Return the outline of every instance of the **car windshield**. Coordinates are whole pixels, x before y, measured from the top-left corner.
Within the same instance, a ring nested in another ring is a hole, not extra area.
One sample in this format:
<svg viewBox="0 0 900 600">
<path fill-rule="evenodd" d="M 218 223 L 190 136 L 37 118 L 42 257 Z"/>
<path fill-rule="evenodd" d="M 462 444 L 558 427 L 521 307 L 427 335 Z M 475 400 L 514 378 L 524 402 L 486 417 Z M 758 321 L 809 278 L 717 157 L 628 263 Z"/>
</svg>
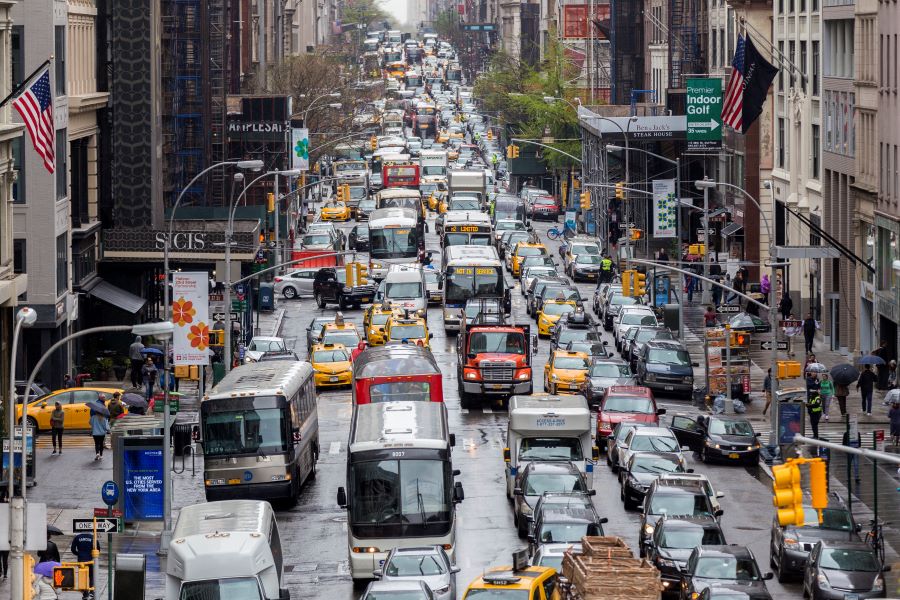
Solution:
<svg viewBox="0 0 900 600">
<path fill-rule="evenodd" d="M 644 313 L 627 313 L 622 316 L 620 323 L 624 325 L 648 325 L 650 326 L 658 324 L 655 315 Z"/>
<path fill-rule="evenodd" d="M 384 574 L 388 576 L 402 577 L 433 576 L 445 574 L 447 570 L 442 560 L 437 555 L 431 554 L 426 555 L 397 555 L 384 567 Z"/>
<path fill-rule="evenodd" d="M 702 545 L 719 545 L 726 544 L 721 532 L 718 528 L 705 528 L 698 526 L 694 527 L 665 527 L 660 536 L 658 543 L 660 547 L 671 549 L 690 549 Z"/>
<path fill-rule="evenodd" d="M 326 234 L 313 234 L 309 235 L 305 235 L 302 239 L 302 245 L 306 246 L 317 245 L 327 245 L 331 243 L 331 237 Z"/>
<path fill-rule="evenodd" d="M 586 493 L 587 491 L 583 478 L 580 475 L 568 473 L 532 473 L 528 475 L 525 483 L 524 494 L 528 496 L 539 496 L 547 492 L 575 492 Z"/>
<path fill-rule="evenodd" d="M 588 360 L 584 357 L 559 356 L 554 359 L 553 363 L 553 367 L 557 369 L 584 370 L 588 369 Z"/>
<path fill-rule="evenodd" d="M 395 325 L 390 328 L 390 340 L 416 339 L 423 339 L 427 336 L 425 326 L 420 324 L 414 324 L 410 325 Z"/>
<path fill-rule="evenodd" d="M 280 340 L 252 340 L 248 350 L 265 352 L 280 351 L 285 351 L 286 349 L 283 342 Z"/>
<path fill-rule="evenodd" d="M 623 306 L 636 304 L 638 301 L 638 299 L 630 296 L 614 295 L 609 302 L 610 305 L 619 305 Z"/>
<path fill-rule="evenodd" d="M 655 413 L 655 409 L 651 400 L 645 397 L 629 396 L 619 396 L 609 395 L 604 401 L 602 409 L 603 412 L 637 413 L 646 414 L 651 414 Z M 638 436 L 634 437 L 637 441 Z"/>
<path fill-rule="evenodd" d="M 332 209 L 338 209 L 343 210 L 346 208 L 346 204 L 343 202 L 338 202 L 332 201 L 325 205 L 325 208 Z"/>
<path fill-rule="evenodd" d="M 520 257 L 529 256 L 538 256 L 545 255 L 548 253 L 544 247 L 527 246 L 523 246 L 518 248 L 515 254 Z"/>
<path fill-rule="evenodd" d="M 523 278 L 531 278 L 541 276 L 546 276 L 551 275 L 555 273 L 555 268 L 547 266 L 531 266 L 523 271 Z"/>
<path fill-rule="evenodd" d="M 576 264 L 599 264 L 603 260 L 599 255 L 593 254 L 577 254 L 575 261 Z"/>
<path fill-rule="evenodd" d="M 514 354 L 525 355 L 525 336 L 519 332 L 490 332 L 476 331 L 471 334 L 469 348 L 469 352 L 474 354 L 487 353 L 495 353 Z"/>
<path fill-rule="evenodd" d="M 557 570 L 557 572 L 561 572 L 561 568 L 563 557 L 563 555 L 542 555 L 536 562 L 537 565 L 544 567 L 548 567 Z"/>
<path fill-rule="evenodd" d="M 179 600 L 215 600 L 229 598 L 244 600 L 262 600 L 259 584 L 256 578 L 248 577 L 228 578 L 184 582 L 180 591 Z"/>
<path fill-rule="evenodd" d="M 552 260 L 549 256 L 540 255 L 538 256 L 532 256 L 524 258 L 522 262 L 522 267 L 539 266 L 546 266 L 550 267 L 555 265 Z"/>
<path fill-rule="evenodd" d="M 523 223 L 519 221 L 501 221 L 503 220 L 497 222 L 495 229 L 499 231 L 508 230 L 519 230 L 524 231 L 525 227 Z"/>
<path fill-rule="evenodd" d="M 480 202 L 474 198 L 465 198 L 461 199 L 451 199 L 449 206 L 449 210 L 455 211 L 458 210 L 465 210 L 480 211 Z"/>
<path fill-rule="evenodd" d="M 580 542 L 583 536 L 594 536 L 599 535 L 599 527 L 593 523 L 544 523 L 536 537 L 540 543 L 571 542 L 569 543 Z"/>
<path fill-rule="evenodd" d="M 591 377 L 600 377 L 611 378 L 630 377 L 630 373 L 628 365 L 624 364 L 606 363 L 596 363 L 591 367 L 590 374 Z"/>
<path fill-rule="evenodd" d="M 632 337 L 637 343 L 641 343 L 656 339 L 674 339 L 670 331 L 663 330 L 641 329 Z"/>
<path fill-rule="evenodd" d="M 313 353 L 312 363 L 322 363 L 345 362 L 350 361 L 350 357 L 345 349 L 335 349 L 331 350 L 320 350 Z"/>
<path fill-rule="evenodd" d="M 385 297 L 391 299 L 412 299 L 421 298 L 423 294 L 422 286 L 421 282 L 385 282 Z"/>
<path fill-rule="evenodd" d="M 469 589 L 465 595 L 466 600 L 528 600 L 530 591 L 518 589 L 490 588 L 492 589 Z"/>
<path fill-rule="evenodd" d="M 819 523 L 818 512 L 814 509 L 810 507 L 804 507 L 804 527 L 816 527 L 822 529 L 845 531 L 851 531 L 854 527 L 850 512 L 845 509 L 829 509 L 827 508 L 822 510 L 822 524 Z"/>
<path fill-rule="evenodd" d="M 717 556 L 715 557 L 702 557 L 698 559 L 694 572 L 695 577 L 717 579 L 748 581 L 759 580 L 760 576 L 755 562 L 749 558 L 740 558 L 732 556 Z"/>
<path fill-rule="evenodd" d="M 571 341 L 600 341 L 601 339 L 599 332 L 592 328 L 590 329 L 580 329 L 568 328 L 562 331 L 561 330 L 558 340 L 559 346 L 564 346 Z"/>
<path fill-rule="evenodd" d="M 549 460 L 556 461 L 582 461 L 583 457 L 581 442 L 576 438 L 563 438 L 531 437 L 521 439 L 519 450 L 519 461 L 532 461 Z"/>
<path fill-rule="evenodd" d="M 335 345 L 340 344 L 347 348 L 352 348 L 358 346 L 360 339 L 358 333 L 354 330 L 348 330 L 344 331 L 330 331 L 325 333 L 322 340 L 323 344 L 331 344 Z"/>
<path fill-rule="evenodd" d="M 629 446 L 629 450 L 643 452 L 677 452 L 680 448 L 677 440 L 674 436 L 648 435 L 635 434 Z"/>
<path fill-rule="evenodd" d="M 663 473 L 682 472 L 682 465 L 677 461 L 672 460 L 671 458 L 656 456 L 649 454 L 636 454 L 632 461 L 630 470 L 634 473 L 651 473 L 656 474 Z"/>
<path fill-rule="evenodd" d="M 541 291 L 541 299 L 549 299 L 556 300 L 560 299 L 569 300 L 581 300 L 580 294 L 577 289 L 558 287 L 558 283 L 556 286 L 546 287 Z"/>
<path fill-rule="evenodd" d="M 674 515 L 712 516 L 708 497 L 702 493 L 688 494 L 690 493 L 678 493 L 674 494 L 656 493 L 652 495 L 647 514 L 656 515 L 663 515 L 667 514 Z"/>
<path fill-rule="evenodd" d="M 547 315 L 556 316 L 575 311 L 575 304 L 559 303 L 552 302 L 550 303 L 545 303 L 542 309 L 543 314 Z"/>
<path fill-rule="evenodd" d="M 584 244 L 586 245 L 574 244 L 571 250 L 571 254 L 578 256 L 585 255 L 600 256 L 601 253 L 599 247 L 593 244 Z"/>
<path fill-rule="evenodd" d="M 819 563 L 821 568 L 857 572 L 876 572 L 880 570 L 872 550 L 835 548 L 823 548 Z"/>
<path fill-rule="evenodd" d="M 686 350 L 678 349 L 652 349 L 649 354 L 647 362 L 652 363 L 657 363 L 669 365 L 687 366 L 691 366 L 690 355 Z"/>
<path fill-rule="evenodd" d="M 736 421 L 716 419 L 710 419 L 709 433 L 717 435 L 754 436 L 754 431 L 749 421 Z"/>
</svg>

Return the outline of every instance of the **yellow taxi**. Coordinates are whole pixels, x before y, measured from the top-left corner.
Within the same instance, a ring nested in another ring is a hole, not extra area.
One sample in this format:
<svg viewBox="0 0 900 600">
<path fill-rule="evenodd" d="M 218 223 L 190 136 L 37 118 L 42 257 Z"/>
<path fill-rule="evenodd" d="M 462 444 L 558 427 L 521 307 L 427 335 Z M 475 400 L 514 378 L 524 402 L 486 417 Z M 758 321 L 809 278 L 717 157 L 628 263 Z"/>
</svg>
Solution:
<svg viewBox="0 0 900 600">
<path fill-rule="evenodd" d="M 450 138 L 449 131 L 446 129 L 442 129 L 437 133 L 436 142 L 442 144 L 446 143 Z"/>
<path fill-rule="evenodd" d="M 445 203 L 449 193 L 445 190 L 436 190 L 428 197 L 428 208 L 433 211 L 437 212 L 440 206 Z"/>
<path fill-rule="evenodd" d="M 470 583 L 463 596 L 463 600 L 525 600 L 560 600 L 561 596 L 558 587 L 558 575 L 555 569 L 548 567 L 530 566 L 526 564 L 518 568 L 506 566 L 490 568 L 480 576 Z"/>
<path fill-rule="evenodd" d="M 542 308 L 537 317 L 538 335 L 541 337 L 549 337 L 552 333 L 552 329 L 563 314 L 576 311 L 576 301 L 573 299 L 568 300 L 558 298 L 554 300 L 548 300 L 544 302 Z"/>
<path fill-rule="evenodd" d="M 384 336 L 385 342 L 401 342 L 405 340 L 410 344 L 422 345 L 426 348 L 430 349 L 430 340 L 432 336 L 428 331 L 426 319 L 421 317 L 415 316 L 414 313 L 405 314 L 395 310 L 386 322 L 384 330 Z"/>
<path fill-rule="evenodd" d="M 346 322 L 342 318 L 334 322 L 323 324 L 317 342 L 321 344 L 342 345 L 347 348 L 352 348 L 357 347 L 362 338 L 355 324 Z"/>
<path fill-rule="evenodd" d="M 549 252 L 544 244 L 536 242 L 527 242 L 523 241 L 517 243 L 510 254 L 510 270 L 513 276 L 518 278 L 520 274 L 522 260 L 528 256 L 549 256 Z"/>
<path fill-rule="evenodd" d="M 450 161 L 454 161 L 458 160 L 459 156 L 459 148 L 456 146 L 448 146 L 446 150 L 447 152 L 449 162 Z"/>
<path fill-rule="evenodd" d="M 363 325 L 367 341 L 369 346 L 383 345 L 385 342 L 385 327 L 388 320 L 393 314 L 394 311 L 390 308 L 386 308 L 380 305 L 373 304 L 366 309 L 363 320 Z"/>
<path fill-rule="evenodd" d="M 544 391 L 551 394 L 564 393 L 580 393 L 588 372 L 591 358 L 584 352 L 572 352 L 564 350 L 553 350 L 549 360 L 544 367 Z"/>
<path fill-rule="evenodd" d="M 451 125 L 448 129 L 448 139 L 457 139 L 464 140 L 465 136 L 462 126 L 458 125 Z"/>
<path fill-rule="evenodd" d="M 117 392 L 124 394 L 124 389 L 101 387 L 79 387 L 58 390 L 32 401 L 28 405 L 26 416 L 28 426 L 41 430 L 51 430 L 50 418 L 56 402 L 60 403 L 64 412 L 64 430 L 79 430 L 90 429 L 90 409 L 87 405 L 91 402 L 97 402 L 102 394 L 107 401 Z M 22 405 L 18 404 L 16 418 L 17 422 L 21 419 Z"/>
<path fill-rule="evenodd" d="M 311 350 L 310 361 L 314 371 L 314 380 L 316 388 L 346 386 L 351 385 L 352 373 L 351 354 L 343 344 L 316 344 Z"/>
<path fill-rule="evenodd" d="M 322 207 L 320 217 L 322 221 L 349 221 L 351 217 L 351 209 L 345 202 L 339 201 L 331 201 Z"/>
</svg>

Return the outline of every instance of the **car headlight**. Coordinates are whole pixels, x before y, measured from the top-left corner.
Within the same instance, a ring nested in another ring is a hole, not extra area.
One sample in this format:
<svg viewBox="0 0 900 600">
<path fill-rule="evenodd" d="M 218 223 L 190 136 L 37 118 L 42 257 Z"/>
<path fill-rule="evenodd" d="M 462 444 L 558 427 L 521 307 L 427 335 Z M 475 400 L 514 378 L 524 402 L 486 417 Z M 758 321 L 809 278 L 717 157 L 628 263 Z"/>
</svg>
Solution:
<svg viewBox="0 0 900 600">
<path fill-rule="evenodd" d="M 796 538 L 789 537 L 785 537 L 783 541 L 785 548 L 796 549 L 801 546 L 799 542 Z"/>
<path fill-rule="evenodd" d="M 647 373 L 645 376 L 645 380 L 648 381 L 655 381 L 656 379 L 656 375 L 653 373 Z"/>
<path fill-rule="evenodd" d="M 530 370 L 525 369 L 516 377 L 520 380 L 527 380 L 531 378 L 531 375 Z"/>
<path fill-rule="evenodd" d="M 379 269 L 383 268 L 383 264 L 378 262 L 374 262 L 374 261 L 370 263 L 371 268 L 375 269 Z"/>
<path fill-rule="evenodd" d="M 688 384 L 692 384 L 693 382 L 693 376 L 685 376 L 683 379 L 683 383 Z"/>
<path fill-rule="evenodd" d="M 884 579 L 882 575 L 878 575 L 875 579 L 871 591 L 874 592 L 879 593 L 884 591 Z"/>
<path fill-rule="evenodd" d="M 551 380 L 553 381 L 557 381 L 559 380 L 559 376 L 557 374 L 553 373 L 552 375 L 551 373 Z"/>
<path fill-rule="evenodd" d="M 819 572 L 817 576 L 817 582 L 820 588 L 830 588 L 830 584 L 827 578 L 823 572 Z"/>
<path fill-rule="evenodd" d="M 468 371 L 464 374 L 466 379 L 475 380 L 479 377 L 478 376 L 477 372 L 473 371 Z"/>
<path fill-rule="evenodd" d="M 677 565 L 676 561 L 662 558 L 658 558 L 658 562 L 661 567 L 665 567 L 675 569 Z"/>
<path fill-rule="evenodd" d="M 711 448 L 720 449 L 720 444 L 714 442 L 708 439 L 704 441 L 706 446 Z"/>
<path fill-rule="evenodd" d="M 655 529 L 654 525 L 648 523 L 644 525 L 644 533 L 648 536 L 652 535 L 655 530 Z"/>
</svg>

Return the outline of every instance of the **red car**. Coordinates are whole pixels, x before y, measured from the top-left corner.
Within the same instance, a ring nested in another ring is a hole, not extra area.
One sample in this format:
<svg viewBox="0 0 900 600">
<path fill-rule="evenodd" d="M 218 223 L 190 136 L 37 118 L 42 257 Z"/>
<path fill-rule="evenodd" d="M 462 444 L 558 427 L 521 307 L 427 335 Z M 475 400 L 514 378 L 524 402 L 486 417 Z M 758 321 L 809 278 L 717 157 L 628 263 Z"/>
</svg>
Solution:
<svg viewBox="0 0 900 600">
<path fill-rule="evenodd" d="M 665 414 L 665 409 L 658 409 L 652 392 L 649 388 L 641 386 L 612 386 L 606 389 L 600 404 L 597 419 L 597 428 L 596 439 L 601 451 L 605 451 L 606 441 L 617 424 L 622 421 L 633 421 L 645 423 L 659 424 L 659 416 Z"/>
</svg>

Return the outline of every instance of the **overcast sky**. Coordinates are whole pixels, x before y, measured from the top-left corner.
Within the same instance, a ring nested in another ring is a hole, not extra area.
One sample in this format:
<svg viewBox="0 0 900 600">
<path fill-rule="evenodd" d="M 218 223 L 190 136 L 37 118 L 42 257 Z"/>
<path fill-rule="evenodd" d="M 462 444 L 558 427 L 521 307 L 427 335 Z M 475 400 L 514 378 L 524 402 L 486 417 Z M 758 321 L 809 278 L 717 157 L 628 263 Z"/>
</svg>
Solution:
<svg viewBox="0 0 900 600">
<path fill-rule="evenodd" d="M 385 11 L 394 18 L 397 22 L 401 24 L 406 22 L 407 14 L 407 0 L 380 0 L 379 3 Z"/>
</svg>

